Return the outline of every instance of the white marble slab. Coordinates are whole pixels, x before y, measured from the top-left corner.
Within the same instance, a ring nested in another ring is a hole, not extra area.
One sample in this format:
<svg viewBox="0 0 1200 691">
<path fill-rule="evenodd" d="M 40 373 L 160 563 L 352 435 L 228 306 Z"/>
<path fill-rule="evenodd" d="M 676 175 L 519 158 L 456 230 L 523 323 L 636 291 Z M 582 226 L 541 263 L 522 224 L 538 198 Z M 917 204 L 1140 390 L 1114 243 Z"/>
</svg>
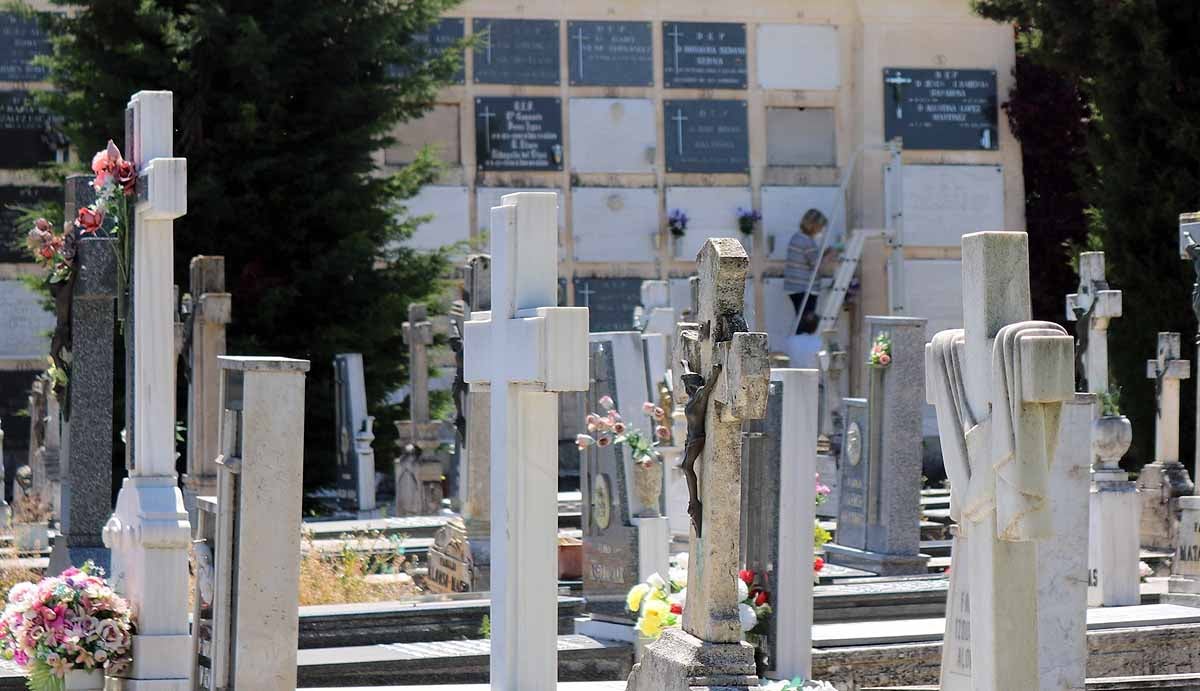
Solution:
<svg viewBox="0 0 1200 691">
<path fill-rule="evenodd" d="M 1011 230 L 1005 227 L 1003 169 L 998 165 L 905 165 L 903 179 L 904 244 L 908 246 L 960 246 L 961 235 L 982 231 Z"/>
<path fill-rule="evenodd" d="M 574 235 L 574 256 L 577 261 L 620 262 L 652 262 L 655 257 L 654 238 L 658 230 L 659 207 L 657 190 L 650 188 L 575 188 L 572 192 L 572 231 Z"/>
<path fill-rule="evenodd" d="M 831 221 L 833 237 L 841 237 L 844 227 L 844 213 L 835 213 L 840 188 L 829 186 L 799 187 L 780 186 L 763 186 L 762 191 L 763 234 L 767 239 L 770 259 L 786 259 L 788 242 L 798 229 L 801 218 L 812 207 L 823 212 Z"/>
<path fill-rule="evenodd" d="M 457 186 L 426 186 L 414 197 L 406 202 L 409 216 L 432 215 L 433 219 L 420 225 L 412 237 L 403 244 L 425 251 L 437 250 L 445 246 L 467 241 L 470 235 L 468 192 L 467 187 Z M 465 245 L 464 250 L 454 253 L 458 255 L 465 254 Z"/>
<path fill-rule="evenodd" d="M 55 314 L 42 308 L 42 297 L 32 292 L 21 280 L 0 280 L 0 363 L 7 361 L 42 361 L 42 367 L 49 352 L 49 332 L 55 328 Z"/>
<path fill-rule="evenodd" d="M 834 108 L 811 108 L 773 107 L 766 110 L 767 164 L 774 166 L 836 166 L 836 124 Z"/>
<path fill-rule="evenodd" d="M 677 244 L 675 254 L 676 259 L 694 260 L 707 239 L 711 237 L 733 237 L 741 239 L 749 252 L 749 241 L 744 239 L 737 227 L 737 211 L 739 207 L 748 208 L 752 206 L 751 189 L 743 187 L 669 187 L 666 192 L 666 210 L 681 209 L 689 216 L 689 224 L 686 234 Z"/>
<path fill-rule="evenodd" d="M 577 172 L 620 173 L 653 172 L 656 152 L 655 110 L 653 102 L 648 99 L 574 98 L 569 100 L 570 134 L 570 168 Z"/>
<path fill-rule="evenodd" d="M 757 74 L 760 87 L 768 89 L 834 90 L 840 86 L 839 33 L 837 27 L 826 25 L 784 24 L 763 24 L 758 26 L 757 41 Z"/>
</svg>

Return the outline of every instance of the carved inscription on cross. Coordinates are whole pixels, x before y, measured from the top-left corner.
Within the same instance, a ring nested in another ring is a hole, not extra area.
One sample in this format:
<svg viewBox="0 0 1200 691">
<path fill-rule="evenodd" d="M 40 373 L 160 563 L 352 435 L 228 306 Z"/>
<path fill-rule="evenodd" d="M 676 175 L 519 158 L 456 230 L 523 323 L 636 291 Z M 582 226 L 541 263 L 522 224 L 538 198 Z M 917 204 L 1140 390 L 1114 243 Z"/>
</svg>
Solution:
<svg viewBox="0 0 1200 691">
<path fill-rule="evenodd" d="M 698 256 L 699 286 L 697 323 L 694 329 L 681 328 L 679 334 L 679 353 L 683 374 L 689 427 L 685 463 L 689 487 L 689 509 L 693 518 L 688 585 L 690 604 L 684 615 L 684 630 L 702 640 L 713 642 L 737 642 L 741 640 L 736 582 L 739 556 L 742 422 L 765 417 L 769 375 L 766 333 L 747 333 L 743 310 L 745 280 L 749 261 L 741 242 L 731 238 L 708 239 Z M 701 478 L 694 470 L 699 463 Z M 702 430 L 696 430 L 702 418 Z"/>
<path fill-rule="evenodd" d="M 1108 389 L 1107 331 L 1110 319 L 1122 316 L 1122 294 L 1120 290 L 1110 290 L 1105 275 L 1105 258 L 1103 252 L 1085 252 L 1080 255 L 1079 264 L 1080 279 L 1077 293 L 1066 295 L 1066 316 L 1068 320 L 1077 322 L 1076 337 L 1076 371 L 1077 387 L 1092 393 L 1105 393 Z"/>
</svg>

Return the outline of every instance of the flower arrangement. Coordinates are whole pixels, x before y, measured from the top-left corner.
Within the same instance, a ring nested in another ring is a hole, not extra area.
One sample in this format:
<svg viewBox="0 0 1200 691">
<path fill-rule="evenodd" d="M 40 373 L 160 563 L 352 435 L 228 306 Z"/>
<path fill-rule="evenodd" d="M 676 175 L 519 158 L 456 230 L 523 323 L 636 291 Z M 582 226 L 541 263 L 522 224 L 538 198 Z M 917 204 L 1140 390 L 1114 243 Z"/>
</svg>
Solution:
<svg viewBox="0 0 1200 691">
<path fill-rule="evenodd" d="M 103 571 L 89 561 L 81 569 L 69 568 L 59 576 L 43 578 L 39 583 L 24 582 L 14 585 L 9 592 L 7 605 L 0 619 L 0 655 L 24 668 L 29 673 L 28 686 L 32 691 L 51 691 L 63 688 L 65 675 L 72 670 L 118 672 L 128 663 L 134 627 L 129 603 L 117 595 L 103 577 Z"/>
<path fill-rule="evenodd" d="M 761 212 L 752 208 L 746 209 L 738 206 L 737 213 L 737 221 L 739 230 L 744 234 L 748 235 L 752 233 L 762 218 Z"/>
<path fill-rule="evenodd" d="M 814 680 L 805 680 L 800 677 L 796 677 L 791 680 L 769 681 L 759 686 L 760 691 L 837 691 L 836 687 L 827 682 Z"/>
<path fill-rule="evenodd" d="M 37 218 L 27 235 L 26 245 L 36 262 L 48 271 L 48 283 L 55 284 L 65 282 L 70 278 L 75 256 L 77 237 L 72 227 L 57 234 L 50 223 L 44 218 Z"/>
<path fill-rule="evenodd" d="M 79 209 L 74 225 L 82 233 L 95 235 L 104 225 L 107 219 L 111 219 L 110 233 L 122 239 L 121 261 L 118 262 L 119 280 L 124 287 L 128 273 L 129 251 L 128 234 L 124 230 L 128 220 L 128 198 L 135 194 L 138 174 L 136 167 L 132 162 L 125 160 L 116 144 L 110 138 L 105 149 L 98 152 L 92 158 L 91 167 L 95 177 L 92 183 L 97 195 L 95 203 Z"/>
<path fill-rule="evenodd" d="M 665 628 L 681 626 L 687 595 L 686 591 L 688 560 L 687 552 L 672 556 L 669 580 L 664 579 L 658 574 L 653 574 L 646 582 L 635 585 L 627 594 L 626 602 L 627 610 L 638 615 L 636 628 L 642 636 L 656 640 Z M 740 623 L 748 641 L 757 646 L 766 632 L 771 610 L 769 591 L 752 586 L 757 575 L 748 569 L 738 573 L 739 613 Z"/>
<path fill-rule="evenodd" d="M 683 210 L 677 208 L 671 210 L 668 215 L 668 229 L 674 237 L 681 237 L 685 235 L 688 226 L 689 218 Z"/>
<path fill-rule="evenodd" d="M 648 401 L 643 403 L 642 409 L 644 413 L 652 417 L 655 423 L 654 439 L 649 439 L 639 430 L 629 428 L 616 408 L 611 397 L 606 395 L 599 399 L 600 406 L 605 410 L 605 414 L 589 413 L 585 419 L 587 433 L 577 434 L 576 445 L 581 450 L 595 445 L 603 448 L 611 444 L 619 445 L 624 444 L 629 447 L 633 461 L 646 468 L 662 459 L 655 449 L 662 442 L 670 439 L 670 431 L 665 424 L 666 420 L 666 410 Z"/>
<path fill-rule="evenodd" d="M 878 368 L 887 368 L 891 363 L 891 356 L 892 344 L 890 336 L 887 332 L 881 332 L 875 339 L 872 345 L 869 356 L 868 363 L 870 366 Z"/>
</svg>

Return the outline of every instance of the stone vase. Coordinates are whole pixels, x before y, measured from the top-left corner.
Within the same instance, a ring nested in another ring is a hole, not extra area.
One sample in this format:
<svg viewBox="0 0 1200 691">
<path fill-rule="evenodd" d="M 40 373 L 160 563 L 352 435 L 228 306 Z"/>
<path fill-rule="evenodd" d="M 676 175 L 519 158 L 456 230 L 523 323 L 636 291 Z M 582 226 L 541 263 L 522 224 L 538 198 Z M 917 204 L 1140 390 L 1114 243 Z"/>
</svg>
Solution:
<svg viewBox="0 0 1200 691">
<path fill-rule="evenodd" d="M 1094 453 L 1098 458 L 1096 470 L 1101 471 L 1112 471 L 1119 470 L 1119 462 L 1132 443 L 1132 428 L 1129 419 L 1123 415 L 1101 416 L 1092 422 L 1092 444 Z"/>
<path fill-rule="evenodd" d="M 102 670 L 97 669 L 89 671 L 81 670 L 72 670 L 68 671 L 64 679 L 64 687 L 65 691 L 99 691 L 105 689 L 105 677 Z"/>
<path fill-rule="evenodd" d="M 49 548 L 49 529 L 45 523 L 20 523 L 14 522 L 12 526 L 15 548 L 21 552 L 39 552 Z"/>
<path fill-rule="evenodd" d="M 663 483 L 662 466 L 661 462 L 653 462 L 646 466 L 634 461 L 633 468 L 634 490 L 639 502 L 643 508 L 636 516 L 645 518 L 656 517 L 660 515 L 659 509 Z"/>
</svg>

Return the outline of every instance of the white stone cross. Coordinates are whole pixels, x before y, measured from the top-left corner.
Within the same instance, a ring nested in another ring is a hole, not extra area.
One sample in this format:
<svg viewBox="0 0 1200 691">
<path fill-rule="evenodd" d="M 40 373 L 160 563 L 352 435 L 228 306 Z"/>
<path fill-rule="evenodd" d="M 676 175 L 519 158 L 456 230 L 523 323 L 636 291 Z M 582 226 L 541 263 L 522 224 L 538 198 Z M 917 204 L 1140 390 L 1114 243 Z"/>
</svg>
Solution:
<svg viewBox="0 0 1200 691">
<path fill-rule="evenodd" d="M 177 688 L 189 678 L 188 561 L 190 527 L 175 472 L 175 350 L 173 258 L 173 220 L 186 213 L 186 159 L 172 157 L 172 92 L 141 91 L 133 96 L 127 107 L 127 154 L 139 171 L 134 223 L 132 308 L 133 318 L 133 419 L 128 421 L 134 454 L 129 477 L 125 479 L 114 512 L 104 530 L 104 542 L 112 551 L 112 574 L 119 591 L 129 599 L 138 614 L 138 634 L 134 636 L 134 658 L 125 678 L 157 682 L 156 688 Z"/>
<path fill-rule="evenodd" d="M 556 193 L 520 193 L 505 195 L 491 213 L 492 311 L 474 312 L 464 326 L 464 378 L 475 391 L 491 389 L 491 506 L 492 510 L 491 633 L 490 680 L 492 691 L 555 691 L 557 676 L 557 541 L 558 413 L 556 392 L 583 391 L 589 387 L 587 308 L 557 307 L 558 294 Z"/>
<path fill-rule="evenodd" d="M 1181 337 L 1179 333 L 1163 332 L 1158 334 L 1158 347 L 1156 359 L 1147 361 L 1146 377 L 1156 381 L 1157 417 L 1155 440 L 1155 462 L 1179 462 L 1180 396 L 1180 380 L 1190 378 L 1190 361 L 1181 359 Z"/>
<path fill-rule="evenodd" d="M 747 333 L 743 315 L 745 279 L 749 261 L 741 242 L 732 238 L 708 239 L 699 254 L 699 311 L 696 330 L 681 330 L 679 350 L 692 371 L 704 377 L 704 386 L 709 395 L 705 416 L 703 452 L 696 463 L 701 479 L 699 490 L 702 520 L 700 536 L 692 523 L 688 577 L 689 602 L 684 612 L 683 630 L 703 641 L 718 643 L 736 643 L 743 637 L 739 621 L 736 577 L 739 567 L 742 422 L 765 417 L 770 373 L 766 333 Z"/>
<path fill-rule="evenodd" d="M 966 566 L 969 597 L 969 648 L 957 670 L 949 669 L 954 658 L 943 658 L 942 689 L 968 688 L 974 691 L 1011 691 L 1017 689 L 1041 689 L 1039 666 L 1039 588 L 1037 569 L 1014 569 L 1011 565 L 1037 563 L 1038 544 L 1052 534 L 1049 466 L 1054 454 L 1062 403 L 1074 398 L 1073 339 L 1055 324 L 1031 321 L 1027 234 L 983 231 L 962 237 L 964 330 L 942 331 L 927 348 L 927 395 L 936 408 L 943 451 L 952 488 L 952 510 L 961 531 L 954 544 L 955 570 Z M 947 641 L 952 640 L 956 617 L 947 617 Z M 948 681 L 950 671 L 965 675 L 967 683 Z M 952 590 L 952 602 L 963 594 Z"/>
<path fill-rule="evenodd" d="M 403 339 L 409 348 L 410 360 L 409 364 L 410 384 L 410 419 L 416 424 L 428 423 L 430 418 L 428 372 L 428 348 L 433 345 L 433 324 L 428 318 L 426 305 L 413 303 L 409 306 L 408 313 L 409 320 L 402 325 Z"/>
<path fill-rule="evenodd" d="M 1066 318 L 1071 321 L 1087 320 L 1081 326 L 1086 329 L 1084 359 L 1084 368 L 1088 393 L 1106 393 L 1108 389 L 1108 364 L 1107 331 L 1111 319 L 1122 316 L 1122 291 L 1110 290 L 1105 277 L 1105 258 L 1103 252 L 1083 252 L 1079 259 L 1079 270 L 1080 282 L 1076 293 L 1068 294 L 1066 298 Z"/>
</svg>

